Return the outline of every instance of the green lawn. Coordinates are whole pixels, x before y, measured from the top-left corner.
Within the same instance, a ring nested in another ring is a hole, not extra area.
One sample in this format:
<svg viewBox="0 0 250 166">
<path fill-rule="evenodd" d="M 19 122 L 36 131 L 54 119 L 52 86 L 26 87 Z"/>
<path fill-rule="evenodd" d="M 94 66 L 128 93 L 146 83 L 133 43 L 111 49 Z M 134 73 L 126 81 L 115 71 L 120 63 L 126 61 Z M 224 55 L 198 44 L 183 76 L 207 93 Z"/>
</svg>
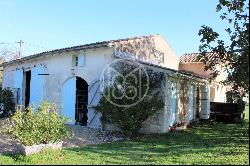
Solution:
<svg viewBox="0 0 250 166">
<path fill-rule="evenodd" d="M 245 109 L 246 109 L 245 115 L 245 119 L 249 120 L 249 105 L 246 105 Z"/>
<path fill-rule="evenodd" d="M 182 132 L 170 133 L 159 135 L 155 135 L 149 136 L 135 140 L 118 142 L 92 146 L 88 146 L 82 148 L 64 149 L 60 151 L 45 151 L 41 153 L 27 157 L 15 155 L 5 156 L 0 156 L 0 164 L 249 164 L 248 157 L 249 159 L 249 132 L 248 128 L 249 122 L 245 122 L 244 124 L 224 124 L 220 123 L 214 124 L 203 123 L 197 124 L 187 130 Z"/>
</svg>

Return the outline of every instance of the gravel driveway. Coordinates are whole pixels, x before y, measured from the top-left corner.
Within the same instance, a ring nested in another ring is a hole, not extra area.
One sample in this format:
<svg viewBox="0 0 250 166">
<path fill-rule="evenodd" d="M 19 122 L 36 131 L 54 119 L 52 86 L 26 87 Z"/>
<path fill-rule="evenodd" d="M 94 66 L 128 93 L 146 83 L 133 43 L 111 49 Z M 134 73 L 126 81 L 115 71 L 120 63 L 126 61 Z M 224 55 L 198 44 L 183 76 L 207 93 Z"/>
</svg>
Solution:
<svg viewBox="0 0 250 166">
<path fill-rule="evenodd" d="M 63 141 L 63 147 L 78 147 L 87 145 L 92 144 L 99 144 L 101 143 L 115 141 L 123 139 L 123 138 L 125 138 L 118 134 L 113 132 L 109 132 L 105 131 L 106 132 L 101 132 L 100 130 L 92 129 L 87 127 L 76 125 L 69 125 L 72 131 L 72 137 L 68 139 Z M 13 153 L 14 153 L 20 150 L 19 149 L 21 145 L 16 141 L 1 133 L 0 134 L 0 154 Z M 2 119 L 0 119 L 0 128 L 6 122 Z"/>
<path fill-rule="evenodd" d="M 92 144 L 98 144 L 106 142 L 110 142 L 124 139 L 124 137 L 118 134 L 113 132 L 109 132 L 105 131 L 101 132 L 100 130 L 90 128 L 78 125 L 70 125 L 71 130 L 73 134 L 73 135 L 70 139 L 66 140 L 64 140 L 63 146 L 66 147 L 77 147 Z"/>
</svg>

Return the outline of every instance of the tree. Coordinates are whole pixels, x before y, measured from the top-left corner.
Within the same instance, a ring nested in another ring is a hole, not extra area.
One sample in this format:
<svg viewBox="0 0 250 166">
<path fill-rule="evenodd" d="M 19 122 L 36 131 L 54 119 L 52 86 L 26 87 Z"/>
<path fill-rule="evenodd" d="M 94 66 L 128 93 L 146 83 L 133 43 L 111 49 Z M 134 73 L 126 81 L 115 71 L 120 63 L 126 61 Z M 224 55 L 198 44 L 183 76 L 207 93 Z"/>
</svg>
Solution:
<svg viewBox="0 0 250 166">
<path fill-rule="evenodd" d="M 129 76 L 131 72 L 136 70 L 139 66 L 128 63 L 123 63 L 127 61 L 123 61 L 116 64 L 112 67 L 122 75 L 114 78 L 114 75 L 111 80 L 114 80 L 112 84 L 107 84 L 107 86 L 104 86 L 103 93 L 99 103 L 95 108 L 98 112 L 102 113 L 102 125 L 104 126 L 109 123 L 120 129 L 122 133 L 128 136 L 133 136 L 137 134 L 142 126 L 143 122 L 147 120 L 149 117 L 153 116 L 162 109 L 164 105 L 162 97 L 161 84 L 164 76 L 163 73 L 156 72 L 150 69 L 147 69 L 146 73 L 136 72 Z M 140 90 L 143 97 L 138 94 Z M 111 75 L 113 73 L 107 73 L 107 76 Z M 128 76 L 125 80 L 122 76 Z M 139 78 L 141 83 L 138 87 Z"/>
<path fill-rule="evenodd" d="M 3 62 L 14 60 L 19 58 L 18 49 L 14 47 L 9 47 L 4 44 L 6 43 L 0 43 L 1 44 L 2 44 L 0 48 L 0 64 L 5 63 Z M 2 67 L 0 67 L 0 91 L 1 89 L 2 84 L 2 80 L 3 74 Z"/>
<path fill-rule="evenodd" d="M 212 69 L 213 71 L 211 79 L 215 78 L 221 73 L 215 69 L 215 66 L 219 65 L 227 69 L 228 77 L 224 82 L 221 82 L 225 85 L 229 85 L 231 90 L 227 94 L 230 99 L 238 99 L 243 97 L 247 94 L 249 94 L 249 2 L 245 0 L 219 0 L 219 3 L 216 8 L 216 12 L 222 13 L 220 16 L 221 20 L 226 21 L 228 27 L 225 28 L 226 33 L 230 39 L 228 44 L 224 40 L 220 39 L 220 35 L 216 32 L 210 27 L 203 25 L 198 34 L 201 38 L 201 45 L 199 46 L 199 50 L 201 53 L 198 59 L 202 60 L 206 65 L 205 70 Z M 208 59 L 206 56 L 206 52 L 214 52 L 218 56 L 214 56 L 208 63 Z"/>
<path fill-rule="evenodd" d="M 2 46 L 1 48 L 0 46 L 0 55 L 1 59 L 6 60 L 4 61 L 9 61 L 18 59 L 20 58 L 19 55 L 19 49 L 15 47 L 6 46 Z"/>
</svg>

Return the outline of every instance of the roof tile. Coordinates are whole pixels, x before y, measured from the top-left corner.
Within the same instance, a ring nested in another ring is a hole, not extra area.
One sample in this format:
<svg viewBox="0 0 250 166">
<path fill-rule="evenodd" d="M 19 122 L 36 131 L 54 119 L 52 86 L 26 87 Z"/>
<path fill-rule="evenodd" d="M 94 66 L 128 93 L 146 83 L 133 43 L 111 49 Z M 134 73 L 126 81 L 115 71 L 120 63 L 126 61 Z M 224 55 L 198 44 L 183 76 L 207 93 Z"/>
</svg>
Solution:
<svg viewBox="0 0 250 166">
<path fill-rule="evenodd" d="M 182 55 L 180 58 L 180 63 L 195 62 L 201 62 L 196 58 L 202 53 L 189 53 Z M 206 53 L 206 57 L 207 56 L 209 61 L 217 54 L 212 52 L 211 52 L 207 52 L 209 53 Z"/>
</svg>

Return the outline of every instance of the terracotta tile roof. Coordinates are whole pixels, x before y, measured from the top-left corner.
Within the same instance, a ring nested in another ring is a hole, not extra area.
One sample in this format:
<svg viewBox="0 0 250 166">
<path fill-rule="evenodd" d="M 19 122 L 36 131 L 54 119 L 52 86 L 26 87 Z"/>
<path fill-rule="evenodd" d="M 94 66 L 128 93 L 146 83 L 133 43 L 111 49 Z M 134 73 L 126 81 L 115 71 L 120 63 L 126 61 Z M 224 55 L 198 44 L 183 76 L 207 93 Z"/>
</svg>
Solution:
<svg viewBox="0 0 250 166">
<path fill-rule="evenodd" d="M 122 39 L 113 40 L 97 42 L 83 45 L 76 46 L 64 48 L 52 50 L 51 51 L 47 51 L 32 55 L 24 57 L 23 58 L 14 60 L 0 64 L 0 66 L 2 66 L 15 63 L 38 57 L 49 54 L 59 53 L 64 52 L 75 50 L 87 49 L 91 48 L 108 47 L 112 44 L 118 42 L 132 40 L 148 38 L 156 37 L 157 36 L 161 36 L 158 34 L 154 35 L 150 35 L 146 36 L 134 37 Z"/>
<path fill-rule="evenodd" d="M 182 55 L 180 58 L 180 63 L 195 62 L 199 62 L 197 58 L 200 53 L 189 53 Z M 217 54 L 212 52 L 211 52 L 207 52 L 209 53 L 206 53 L 206 57 L 207 56 L 209 61 Z"/>
</svg>

